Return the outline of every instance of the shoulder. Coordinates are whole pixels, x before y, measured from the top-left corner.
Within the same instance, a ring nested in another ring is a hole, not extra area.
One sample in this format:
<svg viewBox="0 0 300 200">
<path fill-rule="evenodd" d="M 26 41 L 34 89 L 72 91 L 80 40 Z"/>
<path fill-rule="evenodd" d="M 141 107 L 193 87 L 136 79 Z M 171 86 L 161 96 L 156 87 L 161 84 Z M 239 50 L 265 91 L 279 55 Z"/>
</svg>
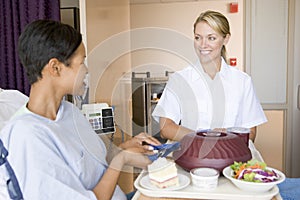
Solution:
<svg viewBox="0 0 300 200">
<path fill-rule="evenodd" d="M 242 71 L 235 67 L 233 67 L 228 65 L 224 65 L 223 64 L 222 69 L 223 67 L 221 75 L 227 79 L 229 79 L 239 81 L 250 81 L 251 79 L 250 75 L 245 72 Z"/>
<path fill-rule="evenodd" d="M 73 109 L 77 108 L 78 109 L 74 104 L 68 101 L 62 101 L 61 104 L 61 106 L 67 109 Z"/>
<path fill-rule="evenodd" d="M 21 137 L 25 135 L 27 136 L 25 137 L 29 137 L 34 134 L 35 130 L 37 131 L 43 129 L 44 125 L 43 121 L 42 121 L 35 116 L 29 113 L 24 113 L 26 114 L 19 115 L 14 117 L 3 129 L 1 133 L 2 134 L 9 134 L 13 132 L 16 132 L 17 135 Z"/>
<path fill-rule="evenodd" d="M 29 114 L 24 114 L 19 116 L 18 116 L 11 120 L 1 131 L 0 137 L 5 145 L 9 150 L 12 153 L 11 151 L 15 151 L 14 149 L 18 150 L 26 148 L 29 152 L 29 148 L 34 151 L 35 148 L 37 148 L 36 144 L 38 144 L 40 140 L 47 140 L 47 138 L 49 138 L 46 133 L 46 124 L 34 117 L 33 115 Z"/>
<path fill-rule="evenodd" d="M 170 79 L 178 79 L 178 77 L 180 77 L 186 80 L 192 80 L 195 74 L 197 74 L 196 70 L 193 68 L 195 67 L 189 66 L 186 67 L 180 70 L 173 73 L 170 77 Z"/>
<path fill-rule="evenodd" d="M 75 116 L 82 115 L 82 113 L 79 108 L 74 105 L 73 103 L 67 101 L 63 101 L 62 100 L 60 109 L 63 113 L 63 115 L 68 117 L 69 115 L 70 117 L 70 113 L 73 117 Z"/>
<path fill-rule="evenodd" d="M 190 75 L 194 73 L 195 71 L 194 67 L 193 67 L 190 65 L 180 70 L 175 72 L 174 74 L 186 75 Z"/>
</svg>

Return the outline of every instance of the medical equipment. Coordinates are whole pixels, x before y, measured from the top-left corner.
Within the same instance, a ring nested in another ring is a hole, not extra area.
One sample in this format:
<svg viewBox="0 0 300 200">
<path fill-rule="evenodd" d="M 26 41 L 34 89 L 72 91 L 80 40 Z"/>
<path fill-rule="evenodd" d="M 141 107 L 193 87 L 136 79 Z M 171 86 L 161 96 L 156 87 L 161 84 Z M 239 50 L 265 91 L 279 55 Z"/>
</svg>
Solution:
<svg viewBox="0 0 300 200">
<path fill-rule="evenodd" d="M 99 134 L 103 134 L 114 133 L 115 131 L 114 115 L 113 108 L 108 105 L 109 104 L 103 103 L 97 103 L 95 104 L 83 104 L 82 107 L 82 112 L 84 115 L 88 120 L 92 126 L 95 131 Z"/>
</svg>

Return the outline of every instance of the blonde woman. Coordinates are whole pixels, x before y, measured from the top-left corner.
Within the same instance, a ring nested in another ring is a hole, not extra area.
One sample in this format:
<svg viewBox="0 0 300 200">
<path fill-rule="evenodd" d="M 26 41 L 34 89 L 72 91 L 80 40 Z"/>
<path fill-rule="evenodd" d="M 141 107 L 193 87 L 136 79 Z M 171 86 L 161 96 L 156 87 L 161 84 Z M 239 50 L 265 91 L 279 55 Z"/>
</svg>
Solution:
<svg viewBox="0 0 300 200">
<path fill-rule="evenodd" d="M 173 140 L 178 140 L 183 139 L 184 135 L 200 129 L 222 129 L 230 127 L 240 127 L 251 128 L 250 139 L 254 141 L 256 134 L 256 126 L 266 122 L 267 121 L 259 101 L 256 95 L 251 79 L 249 75 L 227 64 L 226 51 L 226 45 L 229 41 L 231 35 L 230 28 L 227 18 L 221 13 L 214 11 L 206 11 L 197 18 L 194 24 L 194 48 L 198 58 L 198 62 L 181 70 L 171 75 L 157 106 L 152 114 L 155 119 L 160 122 L 161 132 L 161 137 Z"/>
</svg>

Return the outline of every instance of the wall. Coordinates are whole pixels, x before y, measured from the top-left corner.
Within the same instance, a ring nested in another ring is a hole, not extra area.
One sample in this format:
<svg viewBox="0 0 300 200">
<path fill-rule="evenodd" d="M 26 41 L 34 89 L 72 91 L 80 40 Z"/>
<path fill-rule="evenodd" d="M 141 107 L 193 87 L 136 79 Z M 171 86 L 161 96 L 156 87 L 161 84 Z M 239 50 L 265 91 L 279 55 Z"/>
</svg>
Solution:
<svg viewBox="0 0 300 200">
<path fill-rule="evenodd" d="M 130 67 L 130 58 L 124 59 L 121 65 L 114 66 L 114 64 L 121 55 L 117 55 L 116 52 L 121 45 L 129 48 L 129 38 L 116 46 L 105 46 L 105 42 L 109 42 L 112 36 L 130 28 L 129 21 L 129 3 L 123 0 L 113 1 L 106 0 L 98 1 L 86 1 L 86 17 L 88 21 L 87 26 L 87 31 L 88 35 L 87 40 L 88 64 L 89 70 L 91 73 L 91 83 L 90 100 L 91 102 L 100 101 L 109 101 L 110 104 L 111 92 L 113 89 L 114 83 L 118 80 L 122 73 L 122 71 L 127 71 L 126 68 Z M 107 74 L 107 71 L 111 71 L 108 81 L 104 78 Z"/>
<path fill-rule="evenodd" d="M 155 27 L 167 29 L 171 32 L 169 38 L 156 38 L 162 41 L 166 40 L 174 45 L 173 49 L 149 48 L 133 52 L 132 55 L 132 66 L 134 71 L 151 70 L 151 67 L 157 66 L 161 66 L 166 69 L 175 71 L 184 67 L 190 62 L 194 62 L 194 60 L 186 59 L 186 56 L 178 55 L 172 51 L 176 51 L 181 48 L 186 48 L 187 51 L 191 51 L 191 54 L 194 54 L 193 45 L 193 25 L 195 20 L 199 15 L 202 12 L 209 9 L 220 11 L 228 18 L 231 28 L 231 38 L 227 46 L 228 57 L 237 57 L 237 67 L 243 70 L 244 68 L 244 32 L 243 0 L 238 0 L 239 12 L 237 13 L 229 13 L 229 4 L 233 1 L 215 1 L 199 1 L 164 3 L 132 4 L 130 7 L 130 19 L 131 29 L 140 28 L 145 29 L 148 27 Z M 175 35 L 182 39 L 178 40 Z M 182 40 L 189 40 L 189 43 L 186 42 Z M 150 39 L 155 40 L 155 38 L 150 37 Z"/>
<path fill-rule="evenodd" d="M 261 128 L 266 127 L 271 123 L 272 126 L 261 130 L 262 135 L 267 135 L 262 142 L 260 148 L 264 148 L 267 159 L 273 164 L 278 163 L 277 161 L 282 159 L 282 168 L 288 177 L 300 177 L 300 158 L 298 154 L 300 146 L 299 145 L 300 139 L 299 135 L 300 129 L 299 121 L 300 117 L 300 109 L 297 108 L 297 88 L 300 82 L 299 63 L 299 23 L 300 25 L 299 16 L 300 3 L 296 0 L 248 0 L 246 3 L 246 14 L 251 15 L 246 17 L 246 24 L 250 29 L 246 28 L 247 40 L 246 48 L 247 62 L 251 67 L 248 71 L 252 76 L 257 89 L 257 93 L 263 103 L 264 109 L 271 113 L 268 117 L 272 118 L 266 125 Z M 281 112 L 284 117 L 280 120 L 276 116 L 272 110 L 276 110 L 276 113 Z M 282 134 L 278 135 L 278 130 L 281 130 L 282 124 L 283 128 Z M 277 123 L 271 122 L 277 118 Z M 269 146 L 271 142 L 272 146 Z"/>
<path fill-rule="evenodd" d="M 284 111 L 278 110 L 267 110 L 269 111 L 265 111 L 266 116 L 268 120 L 268 122 L 262 125 L 257 128 L 257 136 L 255 142 L 255 146 L 261 154 L 264 160 L 268 165 L 269 166 L 275 168 L 279 170 L 284 170 L 283 161 L 284 151 L 283 147 L 284 139 L 283 131 L 284 132 L 284 123 L 285 116 Z"/>
<path fill-rule="evenodd" d="M 286 88 L 287 70 L 287 49 L 288 37 L 287 33 L 288 21 L 288 1 L 276 0 L 248 0 L 245 5 L 246 25 L 246 46 L 245 50 L 246 56 L 246 70 L 251 76 L 258 96 L 263 106 L 268 122 L 258 127 L 258 134 L 256 142 L 256 146 L 261 153 L 267 164 L 284 171 L 286 170 L 284 163 L 286 120 L 287 112 L 285 103 L 287 98 L 285 92 Z M 277 21 L 276 25 L 272 22 Z"/>
<path fill-rule="evenodd" d="M 105 102 L 115 107 L 116 122 L 118 126 L 127 126 L 123 129 L 130 130 L 130 117 L 128 117 L 128 104 L 126 95 L 131 91 L 128 83 L 125 83 L 122 78 L 126 72 L 130 71 L 131 61 L 130 55 L 128 52 L 130 48 L 130 38 L 126 31 L 130 30 L 129 15 L 129 1 L 117 0 L 113 1 L 107 0 L 90 0 L 85 3 L 86 9 L 86 27 L 87 41 L 88 65 L 90 76 L 90 86 L 89 101 L 92 103 L 101 102 Z M 124 93 L 123 90 L 129 91 Z"/>
<path fill-rule="evenodd" d="M 288 31 L 288 21 L 289 17 L 288 5 L 288 1 L 276 0 L 252 0 L 247 2 L 247 6 L 253 9 L 248 9 L 250 21 L 246 25 L 250 27 L 246 32 L 249 37 L 249 43 L 246 48 L 247 58 L 247 72 L 251 75 L 257 94 L 260 98 L 262 104 L 285 104 L 287 101 L 287 77 Z M 269 79 L 265 79 L 267 75 Z"/>
<path fill-rule="evenodd" d="M 106 102 L 110 105 L 115 106 L 115 111 L 114 109 L 116 125 L 126 130 L 131 130 L 131 118 L 122 114 L 127 114 L 128 110 L 128 102 L 125 102 L 126 96 L 131 91 L 130 86 L 126 81 L 124 82 L 122 78 L 125 72 L 130 71 L 130 54 L 125 52 L 130 48 L 130 40 L 129 35 L 125 34 L 118 37 L 119 34 L 130 29 L 129 18 L 129 2 L 126 0 L 88 0 L 86 1 L 80 1 L 81 5 L 81 15 L 85 22 L 81 23 L 85 25 L 82 32 L 87 48 L 87 63 L 90 76 L 90 81 L 89 102 L 92 103 Z M 125 192 L 129 192 L 133 190 L 133 185 L 127 183 L 132 183 L 133 179 L 133 175 L 126 173 L 122 173 L 119 184 Z M 114 141 L 117 145 L 120 141 L 121 132 L 118 128 L 115 134 Z"/>
<path fill-rule="evenodd" d="M 291 81 L 289 82 L 290 86 L 289 90 L 290 96 L 290 106 L 289 108 L 293 111 L 290 113 L 291 118 L 287 118 L 292 128 L 286 130 L 290 133 L 287 140 L 290 141 L 286 144 L 292 146 L 288 149 L 287 153 L 291 155 L 290 160 L 291 176 L 300 178 L 300 157 L 298 152 L 300 152 L 300 120 L 300 99 L 298 87 L 300 87 L 300 56 L 299 58 L 300 52 L 300 0 L 294 0 L 291 8 L 291 12 L 295 15 L 294 20 L 291 24 L 293 36 L 293 40 L 291 42 L 292 49 L 290 52 L 292 58 L 290 71 L 291 77 L 290 76 Z M 299 107 L 296 106 L 299 105 Z"/>
</svg>

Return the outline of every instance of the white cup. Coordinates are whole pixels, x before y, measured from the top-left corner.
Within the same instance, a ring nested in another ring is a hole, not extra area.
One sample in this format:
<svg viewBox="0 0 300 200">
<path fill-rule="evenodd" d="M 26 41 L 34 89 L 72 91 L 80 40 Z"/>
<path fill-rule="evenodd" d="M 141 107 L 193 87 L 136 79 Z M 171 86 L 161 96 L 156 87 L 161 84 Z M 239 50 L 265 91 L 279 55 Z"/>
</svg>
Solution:
<svg viewBox="0 0 300 200">
<path fill-rule="evenodd" d="M 216 170 L 212 168 L 195 168 L 190 171 L 190 174 L 192 179 L 192 183 L 193 187 L 202 190 L 213 190 L 217 188 L 218 182 L 219 172 Z"/>
</svg>

